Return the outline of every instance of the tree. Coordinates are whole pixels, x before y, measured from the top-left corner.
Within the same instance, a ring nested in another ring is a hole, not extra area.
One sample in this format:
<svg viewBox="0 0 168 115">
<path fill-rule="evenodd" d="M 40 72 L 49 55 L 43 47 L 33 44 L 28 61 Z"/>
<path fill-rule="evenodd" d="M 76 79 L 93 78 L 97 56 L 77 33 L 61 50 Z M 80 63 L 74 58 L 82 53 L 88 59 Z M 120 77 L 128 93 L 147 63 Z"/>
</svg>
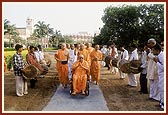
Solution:
<svg viewBox="0 0 168 115">
<path fill-rule="evenodd" d="M 38 21 L 37 24 L 34 25 L 35 29 L 34 28 L 33 36 L 39 38 L 39 39 L 43 39 L 44 38 L 49 39 L 49 38 L 53 33 L 53 28 L 50 28 L 50 24 L 45 24 L 45 22 L 44 21 L 40 22 L 42 21 Z"/>
<path fill-rule="evenodd" d="M 50 43 L 53 47 L 57 47 L 59 45 L 59 41 L 64 38 L 62 36 L 62 35 L 59 30 L 55 30 L 55 32 L 53 32 L 53 33 L 50 37 L 49 41 Z"/>
<path fill-rule="evenodd" d="M 152 5 L 143 5 L 139 6 L 140 18 L 141 22 L 140 20 L 140 38 L 141 36 L 140 42 L 143 42 L 145 39 L 154 38 L 158 41 L 159 41 L 159 42 L 163 40 L 164 36 L 164 6 L 161 4 L 154 4 Z"/>
<path fill-rule="evenodd" d="M 17 31 L 16 32 L 16 28 L 14 24 L 12 25 L 10 24 L 10 20 L 9 22 L 6 18 L 4 21 L 4 35 L 7 35 L 9 40 L 9 44 L 11 48 L 12 44 L 12 41 L 15 41 L 16 38 L 20 36 L 19 35 Z M 14 45 L 14 42 L 13 43 Z"/>
<path fill-rule="evenodd" d="M 110 40 L 118 45 L 124 44 L 127 47 L 134 43 L 138 44 L 146 42 L 148 39 L 152 37 L 159 41 L 164 38 L 164 8 L 162 4 L 149 4 L 151 5 L 147 5 L 131 6 L 125 5 L 118 7 L 108 7 L 104 10 L 104 14 L 102 18 L 102 20 L 104 24 L 103 28 L 101 28 L 100 35 L 94 37 L 94 42 L 97 44 L 104 44 L 106 45 L 110 44 Z"/>
</svg>

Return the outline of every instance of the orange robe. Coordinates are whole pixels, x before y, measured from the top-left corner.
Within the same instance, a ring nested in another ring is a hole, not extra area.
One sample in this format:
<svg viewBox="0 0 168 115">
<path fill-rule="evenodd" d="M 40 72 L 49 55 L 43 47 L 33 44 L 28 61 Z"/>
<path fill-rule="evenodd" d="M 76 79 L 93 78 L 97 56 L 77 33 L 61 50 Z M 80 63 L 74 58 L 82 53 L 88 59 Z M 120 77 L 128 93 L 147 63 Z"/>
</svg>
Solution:
<svg viewBox="0 0 168 115">
<path fill-rule="evenodd" d="M 90 56 L 91 52 L 95 49 L 91 47 L 85 49 L 88 51 L 88 59 L 89 67 L 91 64 L 91 57 Z"/>
<path fill-rule="evenodd" d="M 77 54 L 79 60 L 79 55 L 83 54 L 82 55 L 84 56 L 84 60 L 88 62 L 89 64 L 89 58 L 88 51 L 85 49 L 81 50 L 83 51 L 79 50 L 78 52 L 78 56 Z"/>
<path fill-rule="evenodd" d="M 88 62 L 89 66 L 90 69 L 90 63 L 91 63 L 89 59 L 89 54 L 87 50 L 85 49 L 82 50 L 84 51 L 79 50 L 78 52 L 77 59 L 79 59 L 79 55 L 83 54 L 82 55 L 84 56 L 84 60 Z M 88 76 L 90 76 L 90 71 L 89 69 Z"/>
<path fill-rule="evenodd" d="M 100 78 L 100 61 L 96 61 L 93 59 L 97 58 L 98 60 L 102 60 L 102 55 L 101 51 L 97 50 L 99 51 L 93 50 L 90 55 L 91 59 L 91 70 L 90 74 L 91 72 L 92 81 L 94 81 L 98 82 Z"/>
<path fill-rule="evenodd" d="M 60 83 L 64 85 L 69 83 L 68 74 L 68 64 L 63 64 L 59 61 L 57 61 L 56 66 L 58 72 L 58 76 Z M 61 60 L 62 61 L 67 61 L 68 59 L 66 55 L 65 54 L 65 50 L 59 49 L 56 53 L 55 55 L 57 59 Z"/>
<path fill-rule="evenodd" d="M 87 61 L 83 60 L 82 64 L 78 59 L 72 66 L 73 76 L 73 91 L 77 93 L 82 92 L 80 91 L 85 91 L 86 87 L 87 77 L 87 73 L 89 70 L 89 66 Z M 80 63 L 86 68 L 80 67 L 82 66 L 78 66 L 79 64 Z"/>
</svg>

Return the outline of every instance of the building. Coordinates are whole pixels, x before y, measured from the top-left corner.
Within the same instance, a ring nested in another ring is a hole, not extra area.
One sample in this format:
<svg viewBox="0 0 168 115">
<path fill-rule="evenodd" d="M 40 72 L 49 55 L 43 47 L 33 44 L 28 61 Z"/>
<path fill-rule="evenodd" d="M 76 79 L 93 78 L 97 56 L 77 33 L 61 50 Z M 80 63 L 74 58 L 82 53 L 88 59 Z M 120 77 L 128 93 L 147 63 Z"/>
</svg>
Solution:
<svg viewBox="0 0 168 115">
<path fill-rule="evenodd" d="M 34 30 L 33 26 L 34 28 L 33 19 L 29 17 L 26 19 L 26 27 L 16 27 L 16 31 L 19 35 L 19 36 L 21 39 L 26 41 L 27 42 L 23 44 L 27 45 L 31 45 L 36 44 L 34 45 L 38 44 L 42 45 L 44 48 L 48 47 L 49 42 L 48 38 L 36 38 L 32 37 L 32 35 Z M 4 41 L 7 42 L 9 42 L 9 36 L 7 33 L 4 37 Z M 12 46 L 17 43 L 12 42 L 15 40 L 11 40 L 12 44 L 13 44 Z"/>
<path fill-rule="evenodd" d="M 78 34 L 64 35 L 65 38 L 69 38 L 74 40 L 75 43 L 93 43 L 93 35 L 89 34 L 91 33 L 85 32 L 79 32 Z"/>
<path fill-rule="evenodd" d="M 24 27 L 16 28 L 16 30 L 19 34 L 19 35 L 22 39 L 27 40 L 27 38 L 31 36 L 33 33 L 33 19 L 32 19 L 28 17 L 26 20 L 26 27 Z"/>
</svg>

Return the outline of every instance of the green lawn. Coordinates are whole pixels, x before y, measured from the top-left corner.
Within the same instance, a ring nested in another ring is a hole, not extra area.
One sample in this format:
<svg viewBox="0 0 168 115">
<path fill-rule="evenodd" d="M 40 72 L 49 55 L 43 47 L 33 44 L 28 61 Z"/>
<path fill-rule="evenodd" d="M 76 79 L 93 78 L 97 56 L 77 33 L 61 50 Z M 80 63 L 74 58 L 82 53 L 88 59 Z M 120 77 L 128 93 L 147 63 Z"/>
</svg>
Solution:
<svg viewBox="0 0 168 115">
<path fill-rule="evenodd" d="M 7 58 L 9 56 L 13 56 L 16 52 L 17 51 L 4 51 L 4 54 Z M 25 59 L 26 55 L 28 52 L 27 50 L 23 50 L 22 53 L 23 58 Z"/>
</svg>

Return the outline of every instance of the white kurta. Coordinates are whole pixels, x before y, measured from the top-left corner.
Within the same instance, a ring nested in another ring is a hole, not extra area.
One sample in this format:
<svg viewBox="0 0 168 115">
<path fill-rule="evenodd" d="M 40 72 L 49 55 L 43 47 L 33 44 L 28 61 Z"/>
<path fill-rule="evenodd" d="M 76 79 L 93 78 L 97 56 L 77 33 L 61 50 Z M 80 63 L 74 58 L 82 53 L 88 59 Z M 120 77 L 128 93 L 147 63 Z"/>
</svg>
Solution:
<svg viewBox="0 0 168 115">
<path fill-rule="evenodd" d="M 128 60 L 129 57 L 128 52 L 125 48 L 123 52 L 121 52 L 120 60 L 124 60 L 122 59 L 127 60 Z M 125 73 L 124 73 L 120 71 L 119 70 L 120 76 L 120 78 L 123 78 L 121 79 L 125 78 Z"/>
<path fill-rule="evenodd" d="M 144 51 L 142 53 L 141 60 L 141 64 L 142 62 L 141 68 L 143 68 L 141 72 L 143 74 L 147 74 L 147 68 L 146 70 L 147 66 L 147 53 L 148 52 Z"/>
<path fill-rule="evenodd" d="M 158 59 L 159 61 L 157 63 L 158 71 L 159 85 L 160 99 L 161 102 L 164 103 L 164 53 L 162 52 L 160 52 L 159 56 L 158 54 Z"/>
<path fill-rule="evenodd" d="M 128 84 L 131 86 L 137 86 L 137 82 L 135 74 L 131 73 L 129 74 L 128 75 Z M 138 55 L 137 48 L 131 53 L 129 61 L 134 60 L 138 60 Z"/>
<path fill-rule="evenodd" d="M 150 93 L 149 97 L 159 101 L 160 99 L 159 87 L 158 84 L 159 86 L 158 72 L 157 63 L 153 61 L 153 59 L 155 56 L 151 53 L 148 54 L 147 63 L 148 63 L 147 66 L 147 78 L 149 79 L 150 89 Z"/>
<path fill-rule="evenodd" d="M 38 51 L 35 51 L 34 53 L 36 58 L 39 63 L 40 61 L 39 55 Z"/>
<path fill-rule="evenodd" d="M 68 78 L 71 79 L 72 77 L 72 66 L 75 61 L 76 57 L 74 51 L 75 50 L 70 49 L 69 52 L 70 58 L 68 62 Z"/>
</svg>

